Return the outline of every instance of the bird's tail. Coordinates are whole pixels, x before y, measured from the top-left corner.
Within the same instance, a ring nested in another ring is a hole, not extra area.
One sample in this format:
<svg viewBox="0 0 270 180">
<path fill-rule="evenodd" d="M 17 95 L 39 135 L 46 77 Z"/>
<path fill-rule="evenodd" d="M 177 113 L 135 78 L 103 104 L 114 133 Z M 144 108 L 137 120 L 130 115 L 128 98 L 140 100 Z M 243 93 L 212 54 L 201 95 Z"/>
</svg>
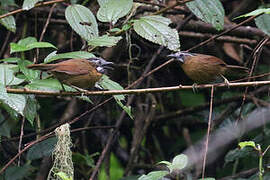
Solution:
<svg viewBox="0 0 270 180">
<path fill-rule="evenodd" d="M 233 65 L 227 65 L 227 69 L 226 74 L 230 76 L 239 77 L 243 77 L 248 75 L 249 71 L 249 69 L 245 67 L 241 66 Z"/>
<path fill-rule="evenodd" d="M 27 68 L 36 70 L 47 71 L 51 70 L 55 68 L 55 64 L 31 64 L 33 65 L 28 65 Z"/>
</svg>

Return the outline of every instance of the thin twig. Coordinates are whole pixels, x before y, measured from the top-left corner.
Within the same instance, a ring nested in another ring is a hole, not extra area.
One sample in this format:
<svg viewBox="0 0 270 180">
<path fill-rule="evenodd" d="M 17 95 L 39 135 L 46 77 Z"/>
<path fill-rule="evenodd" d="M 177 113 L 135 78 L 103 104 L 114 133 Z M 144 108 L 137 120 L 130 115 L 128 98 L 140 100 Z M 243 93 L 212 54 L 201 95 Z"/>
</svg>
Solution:
<svg viewBox="0 0 270 180">
<path fill-rule="evenodd" d="M 191 0 L 184 0 L 180 1 L 177 1 L 176 3 L 162 9 L 152 14 L 153 15 L 161 14 L 162 13 L 169 10 L 170 9 L 172 9 L 177 6 L 182 5 L 188 2 L 193 1 Z"/>
<path fill-rule="evenodd" d="M 39 41 L 40 43 L 43 39 L 44 35 L 46 31 L 51 18 L 51 16 L 53 12 L 53 11 L 57 4 L 56 3 L 54 4 L 53 5 L 50 10 L 49 13 L 48 17 L 45 24 L 41 34 L 40 37 Z"/>
<path fill-rule="evenodd" d="M 232 31 L 237 28 L 248 22 L 249 22 L 259 16 L 263 14 L 262 12 L 261 14 L 259 14 L 255 16 L 253 16 L 240 23 L 225 31 L 219 34 L 212 37 L 207 40 L 200 43 L 187 50 L 187 51 L 191 51 L 206 44 L 215 39 L 216 39 L 225 34 Z"/>
<path fill-rule="evenodd" d="M 36 7 L 45 6 L 56 3 L 64 2 L 67 0 L 55 0 L 51 1 L 38 3 L 34 6 Z M 15 10 L 11 12 L 4 14 L 0 16 L 0 19 L 16 14 L 27 10 L 22 9 L 18 9 L 16 10 Z"/>
<path fill-rule="evenodd" d="M 255 47 L 251 57 L 254 57 L 254 61 L 253 61 L 251 69 L 248 76 L 248 82 L 250 81 L 256 65 L 258 62 L 262 49 L 262 48 L 264 45 L 269 39 L 269 37 L 266 37 L 260 41 L 256 47 Z M 247 93 L 248 93 L 248 87 L 246 87 L 244 92 L 243 95 L 242 103 L 241 104 L 238 119 L 237 117 L 236 124 L 237 124 L 240 119 L 241 121 L 241 115 L 243 110 L 243 106 L 245 102 Z"/>
<path fill-rule="evenodd" d="M 214 85 L 213 87 L 212 85 L 211 90 L 210 105 L 209 109 L 209 113 L 208 126 L 206 139 L 205 146 L 205 150 L 203 160 L 202 178 L 202 180 L 204 180 L 205 172 L 206 163 L 207 155 L 209 140 L 210 133 L 211 127 L 212 116 L 213 104 L 214 89 Z"/>
<path fill-rule="evenodd" d="M 20 136 L 18 149 L 18 153 L 20 153 L 22 145 L 22 141 L 24 133 L 24 126 L 25 122 L 25 118 L 23 115 L 22 119 L 21 130 Z M 18 166 L 20 166 L 20 155 L 19 157 L 18 160 L 19 158 L 18 162 Z"/>
<path fill-rule="evenodd" d="M 82 94 L 86 96 L 95 95 L 103 95 L 101 96 L 108 95 L 131 94 L 135 94 L 156 93 L 165 92 L 176 91 L 181 90 L 192 89 L 195 87 L 191 85 L 184 86 L 180 85 L 178 86 L 165 87 L 153 88 L 138 89 L 134 89 L 126 90 L 128 89 L 123 90 L 119 90 L 99 91 L 95 91 L 75 92 L 61 92 L 47 91 L 33 90 L 19 89 L 15 89 L 7 88 L 7 92 L 9 93 L 18 94 L 33 94 L 37 95 L 58 96 L 77 96 L 82 95 Z M 252 82 L 242 82 L 230 83 L 230 87 L 240 87 L 255 86 L 253 87 L 259 86 L 266 85 L 270 84 L 270 81 L 254 81 Z M 213 85 L 216 88 L 227 87 L 228 85 L 224 83 L 220 83 L 216 84 L 207 84 L 197 85 L 196 88 L 199 89 L 207 89 L 212 88 Z"/>
<path fill-rule="evenodd" d="M 51 17 L 52 14 L 54 9 L 55 8 L 57 4 L 56 3 L 54 4 L 53 5 L 50 10 L 49 13 L 48 17 L 45 24 L 41 34 L 40 37 L 39 41 L 40 43 L 43 39 L 45 33 L 49 24 Z M 36 56 L 34 63 L 37 63 L 35 61 L 38 61 L 39 53 L 39 49 L 37 49 L 37 51 L 35 52 L 37 52 Z"/>
</svg>

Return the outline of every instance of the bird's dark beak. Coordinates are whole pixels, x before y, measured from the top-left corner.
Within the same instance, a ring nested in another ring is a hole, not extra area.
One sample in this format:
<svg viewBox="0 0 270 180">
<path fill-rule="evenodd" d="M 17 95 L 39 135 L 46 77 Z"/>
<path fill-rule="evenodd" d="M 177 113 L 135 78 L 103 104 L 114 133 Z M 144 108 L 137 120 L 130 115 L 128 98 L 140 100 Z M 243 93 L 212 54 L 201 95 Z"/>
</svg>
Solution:
<svg viewBox="0 0 270 180">
<path fill-rule="evenodd" d="M 179 62 L 184 63 L 184 54 L 181 52 L 176 52 L 178 53 L 169 54 L 168 57 L 173 58 L 178 61 L 181 61 Z"/>
<path fill-rule="evenodd" d="M 105 60 L 101 62 L 101 67 L 103 67 L 105 69 L 111 69 L 112 71 L 113 67 L 111 67 L 115 64 L 113 62 L 105 61 Z"/>
<path fill-rule="evenodd" d="M 168 57 L 175 58 L 177 58 L 177 53 L 173 53 L 175 54 L 169 54 Z"/>
</svg>

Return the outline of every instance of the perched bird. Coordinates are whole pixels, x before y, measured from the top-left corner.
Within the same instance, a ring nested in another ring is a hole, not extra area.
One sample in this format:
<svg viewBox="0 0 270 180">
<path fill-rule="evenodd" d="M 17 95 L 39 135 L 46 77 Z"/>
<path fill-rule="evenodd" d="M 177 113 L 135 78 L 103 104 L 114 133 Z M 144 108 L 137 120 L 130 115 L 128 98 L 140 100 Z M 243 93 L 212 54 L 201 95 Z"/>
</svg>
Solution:
<svg viewBox="0 0 270 180">
<path fill-rule="evenodd" d="M 52 73 L 55 77 L 55 78 L 59 80 L 64 90 L 63 84 L 65 84 L 73 87 L 80 91 L 82 89 L 89 89 L 95 86 L 95 83 L 99 81 L 102 75 L 106 70 L 107 69 L 111 69 L 113 64 L 112 62 L 105 61 L 104 59 L 94 57 L 96 58 L 82 59 L 72 59 L 64 61 L 54 64 L 36 64 L 28 65 L 27 68 L 31 69 L 44 71 Z"/>
<path fill-rule="evenodd" d="M 222 78 L 223 78 L 226 84 L 229 84 L 229 82 L 225 77 L 224 75 L 229 74 L 235 74 L 238 76 L 248 75 L 249 69 L 245 67 L 233 65 L 228 65 L 222 60 L 216 57 L 208 55 L 192 53 L 184 52 L 176 52 L 178 53 L 168 55 L 168 57 L 171 57 L 176 59 L 174 60 L 180 61 L 182 69 L 190 79 L 191 79 L 196 83 L 202 84 L 205 83 L 209 83 L 214 82 Z"/>
</svg>

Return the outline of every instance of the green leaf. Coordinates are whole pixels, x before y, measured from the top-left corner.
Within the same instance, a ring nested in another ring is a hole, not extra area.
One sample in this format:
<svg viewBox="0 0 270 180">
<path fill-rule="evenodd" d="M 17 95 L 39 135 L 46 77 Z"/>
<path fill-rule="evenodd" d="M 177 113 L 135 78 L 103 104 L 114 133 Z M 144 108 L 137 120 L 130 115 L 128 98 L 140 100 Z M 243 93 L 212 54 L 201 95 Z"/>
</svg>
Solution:
<svg viewBox="0 0 270 180">
<path fill-rule="evenodd" d="M 93 102 L 91 100 L 88 96 L 84 96 L 82 92 L 82 95 L 80 96 L 75 96 L 78 98 L 89 103 L 93 104 Z"/>
<path fill-rule="evenodd" d="M 167 166 L 171 166 L 173 164 L 170 162 L 166 161 L 162 161 L 157 164 L 166 164 Z"/>
<path fill-rule="evenodd" d="M 168 26 L 171 22 L 171 20 L 167 18 L 160 16 L 144 16 L 146 17 L 142 17 L 138 20 L 134 20 L 134 29 L 136 33 L 137 33 L 144 38 L 152 42 L 156 43 L 160 45 L 165 46 L 169 49 L 174 51 L 178 51 L 180 48 L 179 36 L 177 30 L 173 29 Z"/>
<path fill-rule="evenodd" d="M 1 123 L 0 130 L 0 137 L 3 136 L 10 138 L 10 136 L 11 138 L 10 133 L 12 129 L 12 124 L 10 122 L 11 120 L 6 118 L 6 116 L 5 118 L 0 110 L 0 125 Z M 1 106 L 0 104 L 0 108 L 2 108 Z"/>
<path fill-rule="evenodd" d="M 44 59 L 45 64 L 46 63 L 47 63 L 51 62 L 55 60 L 62 59 L 67 59 L 71 58 L 78 59 L 86 59 L 95 57 L 95 55 L 91 53 L 84 51 L 77 51 L 65 53 L 57 54 L 56 55 L 56 51 L 55 51 L 51 53 Z"/>
<path fill-rule="evenodd" d="M 16 94 L 8 94 L 8 98 L 3 101 L 18 113 L 22 115 L 24 115 L 24 110 L 26 103 L 26 99 L 24 95 Z"/>
<path fill-rule="evenodd" d="M 131 119 L 133 119 L 133 116 L 131 110 L 131 106 L 126 106 L 115 96 L 113 96 L 115 99 L 118 105 L 128 114 Z"/>
<path fill-rule="evenodd" d="M 116 82 L 111 80 L 110 78 L 109 80 L 109 77 L 105 75 L 103 75 L 101 79 L 97 84 L 101 86 L 103 89 L 114 90 L 122 90 L 124 89 L 121 85 Z M 115 98 L 121 101 L 121 100 L 125 100 L 125 96 L 123 95 L 114 95 Z"/>
<path fill-rule="evenodd" d="M 146 175 L 142 175 L 141 178 L 140 176 L 138 180 L 159 180 L 168 174 L 170 173 L 167 171 L 154 171 L 149 173 Z"/>
<path fill-rule="evenodd" d="M 182 154 L 178 155 L 174 157 L 171 165 L 167 167 L 170 169 L 170 173 L 171 172 L 176 169 L 176 170 L 180 170 L 184 168 L 185 168 L 188 163 L 188 158 L 185 154 Z"/>
<path fill-rule="evenodd" d="M 256 145 L 255 142 L 251 141 L 243 141 L 245 142 L 241 142 L 237 145 L 239 145 L 241 149 L 247 146 L 250 146 L 254 148 L 255 149 L 256 149 Z"/>
<path fill-rule="evenodd" d="M 61 85 L 59 81 L 56 79 L 44 79 L 40 80 L 34 80 L 29 84 L 24 87 L 32 90 L 51 91 L 59 91 L 63 90 Z M 74 89 L 66 85 L 64 85 L 65 90 L 70 91 L 74 91 Z"/>
<path fill-rule="evenodd" d="M 3 61 L 1 62 L 13 63 L 17 63 L 19 59 L 20 61 L 20 58 L 15 57 L 11 57 L 9 58 L 1 59 L 0 62 Z"/>
<path fill-rule="evenodd" d="M 28 10 L 34 7 L 37 2 L 44 1 L 42 0 L 24 0 L 23 5 L 23 10 Z"/>
<path fill-rule="evenodd" d="M 10 43 L 11 51 L 10 53 L 19 52 L 27 51 L 35 48 L 53 48 L 58 49 L 55 46 L 50 43 L 46 42 L 38 42 L 37 43 L 36 38 L 32 37 L 28 37 L 26 38 L 21 40 L 17 43 Z"/>
<path fill-rule="evenodd" d="M 108 0 L 97 0 L 99 4 L 99 6 L 102 6 L 108 2 Z"/>
<path fill-rule="evenodd" d="M 26 101 L 25 96 L 17 94 L 9 94 L 7 93 L 4 85 L 0 83 L 0 101 L 1 101 L 7 105 L 18 113 L 22 115 L 23 115 L 23 111 L 26 104 Z"/>
<path fill-rule="evenodd" d="M 0 102 L 1 108 L 4 109 L 7 113 L 8 111 L 9 116 L 11 117 L 11 121 L 9 122 L 18 122 L 18 121 L 20 117 L 20 115 L 13 109 L 6 104 L 4 103 L 1 104 Z"/>
<path fill-rule="evenodd" d="M 15 33 L 16 29 L 16 25 L 15 18 L 12 16 L 8 16 L 4 18 L 2 18 L 0 19 L 0 23 L 7 29 L 10 31 Z M 7 13 L 8 12 L 4 10 L 0 10 L 0 13 L 3 14 Z"/>
<path fill-rule="evenodd" d="M 108 76 L 104 75 L 103 75 L 101 79 L 97 84 L 100 86 L 104 89 L 113 90 L 123 90 L 123 87 L 119 84 L 118 83 L 111 80 L 110 80 Z M 117 103 L 130 117 L 130 118 L 134 119 L 133 118 L 131 111 L 131 107 L 129 105 L 128 107 L 123 105 L 122 100 L 125 100 L 125 96 L 123 95 L 115 95 L 113 96 Z"/>
<path fill-rule="evenodd" d="M 50 156 L 54 149 L 56 142 L 57 144 L 57 138 L 55 137 L 51 137 L 53 138 L 49 138 L 37 144 L 36 144 L 29 149 L 26 156 L 27 160 L 34 160 L 42 158 L 46 156 Z"/>
<path fill-rule="evenodd" d="M 20 167 L 14 166 L 12 166 L 8 167 L 6 171 L 5 172 L 5 180 L 17 180 L 28 179 L 27 177 L 28 173 L 29 175 L 31 170 L 32 169 L 34 168 L 30 165 L 26 164 L 26 165 Z"/>
<path fill-rule="evenodd" d="M 260 8 L 262 9 L 257 9 L 249 13 L 243 15 L 237 16 L 239 17 L 233 18 L 235 19 L 243 17 L 255 16 L 263 13 L 270 14 L 270 8 Z"/>
<path fill-rule="evenodd" d="M 57 49 L 55 46 L 50 43 L 46 42 L 36 42 L 29 44 L 26 46 L 28 49 L 41 48 L 52 48 Z"/>
<path fill-rule="evenodd" d="M 270 36 L 270 14 L 264 14 L 256 18 L 255 19 L 256 26 L 260 29 L 266 34 L 269 36 Z"/>
<path fill-rule="evenodd" d="M 122 30 L 119 28 L 113 28 L 109 30 L 111 31 L 109 32 L 117 32 Z"/>
<path fill-rule="evenodd" d="M 21 72 L 25 75 L 28 80 L 33 80 L 38 78 L 40 73 L 38 71 L 29 69 L 25 66 L 32 64 L 32 62 L 31 61 L 19 59 L 18 61 L 18 65 Z"/>
<path fill-rule="evenodd" d="M 249 156 L 254 153 L 253 149 L 249 148 L 245 148 L 243 149 L 235 148 L 237 149 L 230 150 L 226 155 L 224 159 L 225 159 L 225 163 L 224 166 L 229 163 L 237 160 L 238 159 L 243 158 Z"/>
<path fill-rule="evenodd" d="M 215 178 L 207 177 L 209 178 L 204 178 L 204 180 L 211 180 L 215 180 Z M 197 180 L 203 180 L 201 177 L 200 179 Z"/>
<path fill-rule="evenodd" d="M 88 41 L 88 45 L 97 46 L 102 46 L 111 47 L 117 44 L 119 40 L 120 41 L 123 38 L 119 36 L 119 37 L 104 35 L 102 36 L 96 37 Z"/>
<path fill-rule="evenodd" d="M 113 25 L 117 22 L 119 18 L 123 17 L 129 13 L 132 7 L 133 1 L 131 0 L 107 0 L 107 2 L 103 3 L 99 10 L 98 9 L 97 16 L 98 20 L 102 22 L 109 22 L 113 24 Z"/>
<path fill-rule="evenodd" d="M 29 37 L 22 39 L 18 41 L 18 44 L 22 46 L 27 46 L 27 45 L 32 43 L 37 42 L 37 39 L 34 37 L 29 36 Z"/>
<path fill-rule="evenodd" d="M 187 7 L 199 18 L 203 21 L 211 24 L 218 30 L 222 30 L 224 27 L 224 16 L 225 14 L 224 9 L 220 0 L 196 0 L 186 3 Z"/>
<path fill-rule="evenodd" d="M 35 97 L 33 96 L 35 95 L 27 95 L 27 100 L 26 105 L 24 109 L 24 114 L 29 123 L 33 126 L 34 122 L 33 124 L 35 118 L 37 114 L 38 108 L 39 110 L 39 105 Z"/>
<path fill-rule="evenodd" d="M 0 64 L 0 84 L 2 84 L 6 86 L 15 85 L 17 85 L 25 81 L 23 80 L 25 79 L 20 79 L 16 77 L 15 77 L 14 73 L 17 71 L 13 70 L 18 68 L 18 66 L 17 65 L 7 64 Z"/>
<path fill-rule="evenodd" d="M 87 41 L 92 39 L 93 37 L 97 37 L 98 35 L 98 26 L 95 17 L 91 11 L 87 8 L 81 5 L 75 4 L 73 5 L 71 5 L 66 8 L 65 15 L 66 19 L 74 31 L 80 35 L 81 37 Z"/>
</svg>

